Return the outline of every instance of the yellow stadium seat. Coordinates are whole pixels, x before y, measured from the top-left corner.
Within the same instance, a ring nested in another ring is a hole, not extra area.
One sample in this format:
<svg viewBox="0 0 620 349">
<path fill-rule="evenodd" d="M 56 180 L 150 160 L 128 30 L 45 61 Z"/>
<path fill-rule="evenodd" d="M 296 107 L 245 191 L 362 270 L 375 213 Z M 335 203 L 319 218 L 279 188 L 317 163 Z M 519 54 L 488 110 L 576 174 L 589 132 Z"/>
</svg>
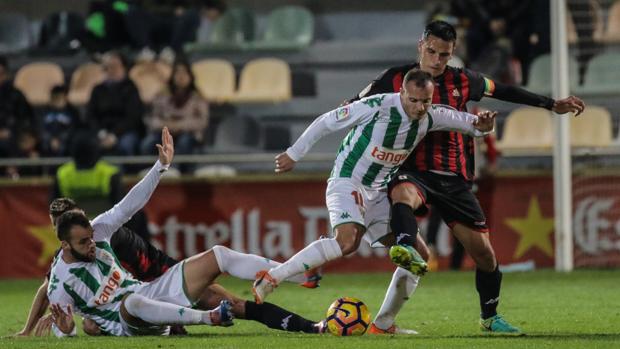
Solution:
<svg viewBox="0 0 620 349">
<path fill-rule="evenodd" d="M 616 1 L 610 8 L 608 12 L 607 29 L 604 36 L 604 41 L 611 43 L 620 43 L 620 1 Z"/>
<path fill-rule="evenodd" d="M 268 102 L 275 103 L 287 101 L 292 98 L 291 75 L 290 67 L 285 61 L 274 58 L 263 58 L 249 61 L 244 67 L 241 73 L 240 79 L 239 88 L 232 101 L 239 103 L 264 103 Z"/>
<path fill-rule="evenodd" d="M 105 77 L 105 74 L 101 65 L 94 63 L 85 63 L 77 68 L 72 75 L 68 97 L 70 102 L 75 105 L 84 105 L 89 101 L 92 90 L 95 86 L 104 81 Z"/>
<path fill-rule="evenodd" d="M 511 112 L 504 123 L 502 139 L 498 143 L 498 148 L 502 150 L 508 150 L 512 149 L 519 150 L 543 150 L 550 149 L 552 145 L 553 134 L 552 130 L 551 113 L 546 109 L 530 107 L 521 107 Z"/>
<path fill-rule="evenodd" d="M 50 90 L 56 85 L 64 84 L 64 75 L 60 66 L 54 63 L 44 62 L 36 62 L 25 65 L 19 69 L 15 77 L 14 84 L 25 96 L 29 103 L 36 106 L 46 105 L 50 100 Z"/>
<path fill-rule="evenodd" d="M 144 62 L 134 65 L 130 70 L 129 75 L 130 79 L 135 83 L 140 94 L 142 101 L 147 104 L 152 102 L 154 98 L 166 88 L 172 72 L 172 68 L 167 64 L 160 62 Z"/>
<path fill-rule="evenodd" d="M 602 107 L 596 106 L 587 106 L 582 114 L 577 117 L 571 117 L 571 146 L 576 147 L 603 147 L 610 146 L 613 140 L 612 119 L 608 110 Z"/>
<path fill-rule="evenodd" d="M 226 102 L 232 99 L 235 93 L 235 87 L 236 81 L 235 70 L 232 64 L 226 60 L 218 59 L 206 59 L 192 63 L 192 70 L 195 76 L 195 83 L 197 88 L 205 99 L 211 102 Z"/>
</svg>

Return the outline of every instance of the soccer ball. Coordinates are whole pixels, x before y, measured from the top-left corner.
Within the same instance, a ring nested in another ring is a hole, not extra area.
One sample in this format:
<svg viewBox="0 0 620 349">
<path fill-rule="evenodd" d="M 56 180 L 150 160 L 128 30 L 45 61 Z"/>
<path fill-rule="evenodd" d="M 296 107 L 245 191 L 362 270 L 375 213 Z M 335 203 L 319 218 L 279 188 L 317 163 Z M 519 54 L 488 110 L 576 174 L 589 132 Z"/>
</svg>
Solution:
<svg viewBox="0 0 620 349">
<path fill-rule="evenodd" d="M 363 335 L 366 331 L 370 323 L 370 313 L 366 305 L 358 299 L 350 297 L 343 297 L 333 302 L 328 309 L 326 321 L 330 333 L 337 336 Z"/>
</svg>

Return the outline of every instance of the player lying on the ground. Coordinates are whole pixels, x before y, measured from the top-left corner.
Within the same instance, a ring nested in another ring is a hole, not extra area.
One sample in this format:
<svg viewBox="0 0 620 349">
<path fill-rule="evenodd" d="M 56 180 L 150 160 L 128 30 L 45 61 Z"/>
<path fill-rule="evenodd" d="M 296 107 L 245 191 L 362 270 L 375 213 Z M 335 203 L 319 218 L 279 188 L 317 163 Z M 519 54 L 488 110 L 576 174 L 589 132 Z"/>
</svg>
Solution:
<svg viewBox="0 0 620 349">
<path fill-rule="evenodd" d="M 327 185 L 326 201 L 335 238 L 322 239 L 312 243 L 281 265 L 258 274 L 253 289 L 257 303 L 261 303 L 283 279 L 356 251 L 363 236 L 371 245 L 382 244 L 389 247 L 397 242 L 388 229 L 390 206 L 387 196 L 387 184 L 415 146 L 429 131 L 454 130 L 477 136 L 482 136 L 493 129 L 495 113 L 484 112 L 478 116 L 441 106 L 431 106 L 434 85 L 430 74 L 414 68 L 405 75 L 400 92 L 372 96 L 323 114 L 312 123 L 291 148 L 276 157 L 276 173 L 291 171 L 296 162 L 306 154 L 315 142 L 325 135 L 335 131 L 353 127 L 342 143 Z M 411 273 L 421 275 L 427 270 L 426 262 L 411 248 L 412 257 L 403 267 Z"/>
<path fill-rule="evenodd" d="M 220 306 L 211 312 L 188 308 L 200 300 L 206 289 L 220 273 L 225 272 L 237 277 L 250 278 L 258 271 L 251 268 L 268 262 L 262 257 L 240 254 L 218 245 L 211 250 L 189 258 L 175 265 L 154 282 L 144 283 L 136 280 L 124 270 L 114 255 L 109 243 L 110 238 L 114 232 L 148 201 L 158 182 L 161 174 L 170 163 L 173 153 L 172 138 L 165 128 L 162 134 L 163 146 L 159 146 L 160 159 L 144 178 L 113 208 L 94 219 L 92 225 L 82 211 L 71 211 L 63 213 L 58 219 L 56 230 L 61 244 L 61 251 L 54 260 L 48 288 L 48 295 L 52 308 L 54 331 L 57 335 L 68 335 L 75 330 L 71 309 L 76 309 L 79 314 L 94 321 L 103 333 L 114 335 L 160 334 L 168 333 L 168 324 L 197 324 L 228 325 L 232 323 L 231 305 L 226 301 L 222 301 Z"/>
<path fill-rule="evenodd" d="M 218 284 L 212 284 L 202 296 L 197 308 L 205 310 L 215 308 L 221 300 L 226 299 L 231 302 L 233 314 L 237 318 L 258 321 L 271 328 L 296 332 L 316 333 L 322 329 L 316 323 L 271 303 L 260 304 L 242 299 L 231 293 Z M 109 244 L 123 267 L 140 281 L 150 281 L 160 276 L 169 268 L 178 262 L 156 248 L 129 229 L 123 226 L 112 237 Z M 28 336 L 34 331 L 35 336 L 47 335 L 52 323 L 51 315 L 41 318 L 49 304 L 46 294 L 49 276 L 49 272 L 43 283 L 39 288 L 32 303 L 27 322 L 22 330 L 15 335 L 22 336 Z M 51 221 L 54 226 L 58 218 L 62 213 L 72 210 L 81 210 L 73 200 L 66 198 L 57 198 L 50 204 L 49 213 Z M 319 274 L 309 274 L 302 278 L 297 277 L 287 281 L 303 281 L 302 286 L 310 288 L 318 287 Z M 90 335 L 99 335 L 100 331 L 96 324 L 86 318 L 83 322 L 83 330 Z M 182 327 L 174 325 L 171 329 L 171 334 L 182 334 L 186 333 Z M 279 263 L 270 261 L 274 266 Z M 232 255 L 238 252 L 230 251 Z M 287 317 L 289 321 L 284 322 Z"/>
</svg>

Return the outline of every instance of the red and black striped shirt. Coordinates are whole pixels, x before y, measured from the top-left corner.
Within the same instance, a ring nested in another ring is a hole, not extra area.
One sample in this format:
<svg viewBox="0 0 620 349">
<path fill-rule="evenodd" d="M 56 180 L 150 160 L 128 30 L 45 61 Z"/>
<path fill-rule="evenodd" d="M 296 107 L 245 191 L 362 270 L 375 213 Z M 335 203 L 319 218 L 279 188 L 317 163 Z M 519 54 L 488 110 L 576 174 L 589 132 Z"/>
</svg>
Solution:
<svg viewBox="0 0 620 349">
<path fill-rule="evenodd" d="M 472 137 L 456 132 L 441 131 L 427 134 L 410 155 L 400 169 L 407 170 L 425 171 L 434 170 L 454 173 L 468 180 L 472 180 L 474 175 L 474 146 Z M 448 105 L 463 112 L 467 110 L 466 103 L 471 100 L 478 101 L 482 98 L 485 92 L 485 83 L 487 91 L 493 88 L 493 81 L 485 78 L 479 73 L 470 70 L 448 66 L 443 74 L 435 78 L 435 87 L 432 104 L 441 104 Z M 399 92 L 404 75 L 413 68 L 419 67 L 418 63 L 391 68 L 385 71 L 366 88 L 360 93 L 359 98 L 380 93 Z"/>
</svg>

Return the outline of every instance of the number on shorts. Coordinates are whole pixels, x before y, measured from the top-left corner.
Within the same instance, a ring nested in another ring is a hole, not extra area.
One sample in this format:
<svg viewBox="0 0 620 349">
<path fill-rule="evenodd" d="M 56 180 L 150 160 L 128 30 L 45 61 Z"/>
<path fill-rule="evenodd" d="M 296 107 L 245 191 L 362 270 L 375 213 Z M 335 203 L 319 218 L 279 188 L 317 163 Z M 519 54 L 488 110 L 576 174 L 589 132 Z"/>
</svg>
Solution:
<svg viewBox="0 0 620 349">
<path fill-rule="evenodd" d="M 364 203 L 362 195 L 358 191 L 354 191 L 350 193 L 354 198 L 356 205 L 361 206 L 359 207 L 364 207 Z"/>
</svg>

